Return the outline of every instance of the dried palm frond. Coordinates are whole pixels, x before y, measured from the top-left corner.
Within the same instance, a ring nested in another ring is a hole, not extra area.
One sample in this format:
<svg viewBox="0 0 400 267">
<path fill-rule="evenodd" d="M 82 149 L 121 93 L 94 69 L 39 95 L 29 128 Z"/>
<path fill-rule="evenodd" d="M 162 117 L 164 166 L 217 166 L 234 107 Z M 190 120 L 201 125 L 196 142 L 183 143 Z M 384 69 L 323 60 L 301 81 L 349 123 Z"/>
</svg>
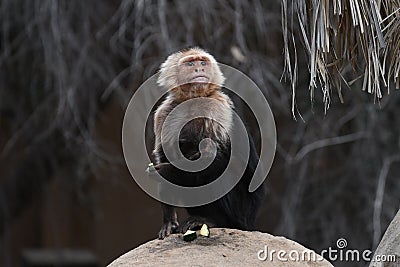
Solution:
<svg viewBox="0 0 400 267">
<path fill-rule="evenodd" d="M 295 31 L 299 32 L 308 55 L 310 79 L 309 85 L 311 100 L 313 100 L 315 88 L 320 87 L 323 94 L 323 101 L 325 105 L 325 111 L 329 108 L 331 93 L 331 88 L 336 88 L 340 99 L 343 103 L 341 88 L 342 82 L 348 86 L 358 79 L 363 78 L 362 90 L 372 94 L 377 99 L 382 98 L 382 89 L 386 87 L 388 92 L 392 81 L 399 90 L 400 80 L 400 2 L 396 0 L 295 0 L 290 7 L 287 0 L 282 0 L 282 22 L 284 38 L 285 72 L 288 76 L 292 84 L 293 97 L 292 106 L 292 112 L 294 117 L 297 74 L 297 54 L 295 44 Z M 352 78 L 348 73 L 352 69 Z"/>
</svg>

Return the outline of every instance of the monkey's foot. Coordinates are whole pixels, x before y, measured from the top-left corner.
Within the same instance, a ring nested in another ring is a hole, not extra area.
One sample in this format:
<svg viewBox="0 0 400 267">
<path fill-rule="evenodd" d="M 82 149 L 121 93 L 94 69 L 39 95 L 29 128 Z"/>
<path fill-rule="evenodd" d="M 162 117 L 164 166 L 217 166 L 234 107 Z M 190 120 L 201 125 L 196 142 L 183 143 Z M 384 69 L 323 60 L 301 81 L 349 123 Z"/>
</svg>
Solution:
<svg viewBox="0 0 400 267">
<path fill-rule="evenodd" d="M 169 235 L 173 233 L 176 233 L 179 226 L 178 222 L 167 222 L 163 224 L 160 231 L 159 232 L 158 237 L 159 239 L 163 239 Z"/>
<path fill-rule="evenodd" d="M 202 226 L 204 224 L 208 224 L 208 226 L 213 226 L 211 223 L 204 218 L 203 217 L 199 217 L 195 216 L 197 217 L 191 217 L 187 218 L 184 222 L 180 224 L 178 231 L 179 232 L 184 233 L 188 230 L 199 230 Z"/>
</svg>

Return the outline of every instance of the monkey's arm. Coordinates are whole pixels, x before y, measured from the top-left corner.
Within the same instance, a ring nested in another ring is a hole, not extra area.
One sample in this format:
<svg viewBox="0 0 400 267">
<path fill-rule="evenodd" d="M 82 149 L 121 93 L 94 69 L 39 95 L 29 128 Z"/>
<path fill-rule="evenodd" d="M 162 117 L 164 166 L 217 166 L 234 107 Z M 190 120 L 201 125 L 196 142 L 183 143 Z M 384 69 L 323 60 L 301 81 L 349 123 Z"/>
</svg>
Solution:
<svg viewBox="0 0 400 267">
<path fill-rule="evenodd" d="M 175 233 L 179 225 L 178 221 L 177 220 L 177 215 L 174 206 L 169 205 L 167 204 L 161 203 L 162 211 L 162 222 L 163 220 L 162 226 L 158 234 L 158 239 L 163 239 L 167 236 L 173 233 Z M 150 164 L 146 170 L 147 174 L 148 172 L 149 177 L 153 176 L 155 173 L 159 172 L 164 168 L 171 168 L 171 164 L 169 163 L 161 163 L 156 165 Z"/>
<path fill-rule="evenodd" d="M 148 167 L 146 171 L 151 177 L 155 172 L 159 172 L 163 169 L 167 169 L 171 168 L 170 163 L 166 162 L 161 158 L 163 154 L 161 144 L 161 129 L 166 117 L 172 108 L 171 101 L 167 98 L 163 103 L 157 110 L 155 114 L 154 121 L 155 147 L 153 153 L 155 160 L 156 164 Z M 162 219 L 163 221 L 162 226 L 158 234 L 158 239 L 163 239 L 170 234 L 175 233 L 179 225 L 176 212 L 175 207 L 161 202 L 162 214 Z"/>
<path fill-rule="evenodd" d="M 158 164 L 162 162 L 160 158 L 161 156 L 162 149 L 161 144 L 161 136 L 162 126 L 166 118 L 175 105 L 173 101 L 173 100 L 168 97 L 164 100 L 164 101 L 157 109 L 154 116 L 154 128 L 153 128 L 155 136 L 155 141 L 153 153 L 154 157 L 156 161 L 155 163 Z"/>
</svg>

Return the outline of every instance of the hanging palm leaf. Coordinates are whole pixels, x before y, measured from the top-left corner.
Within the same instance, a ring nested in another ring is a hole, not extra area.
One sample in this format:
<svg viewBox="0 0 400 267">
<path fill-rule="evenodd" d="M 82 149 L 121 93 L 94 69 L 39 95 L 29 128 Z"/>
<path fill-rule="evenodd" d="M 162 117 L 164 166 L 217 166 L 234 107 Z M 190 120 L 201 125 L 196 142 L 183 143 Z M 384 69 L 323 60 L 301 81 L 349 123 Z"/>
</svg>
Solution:
<svg viewBox="0 0 400 267">
<path fill-rule="evenodd" d="M 385 87 L 389 95 L 389 89 L 393 83 L 398 90 L 400 85 L 400 2 L 391 0 L 295 0 L 288 6 L 288 0 L 282 0 L 282 22 L 284 38 L 285 71 L 291 81 L 293 94 L 292 103 L 292 112 L 294 116 L 297 73 L 297 63 L 296 38 L 301 38 L 308 56 L 310 77 L 309 88 L 311 97 L 313 101 L 315 88 L 321 88 L 323 95 L 323 101 L 325 105 L 325 111 L 329 108 L 331 93 L 331 88 L 336 88 L 339 97 L 343 103 L 341 88 L 342 84 L 349 86 L 358 80 L 362 81 L 362 90 L 374 95 L 376 99 L 382 98 Z"/>
</svg>

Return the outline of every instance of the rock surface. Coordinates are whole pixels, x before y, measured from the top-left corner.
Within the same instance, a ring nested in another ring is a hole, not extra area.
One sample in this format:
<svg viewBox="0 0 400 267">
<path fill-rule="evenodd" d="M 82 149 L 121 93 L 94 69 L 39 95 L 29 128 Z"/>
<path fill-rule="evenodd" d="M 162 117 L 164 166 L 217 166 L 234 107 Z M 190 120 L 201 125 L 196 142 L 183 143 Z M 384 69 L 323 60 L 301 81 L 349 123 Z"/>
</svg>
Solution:
<svg viewBox="0 0 400 267">
<path fill-rule="evenodd" d="M 396 267 L 400 266 L 400 209 L 396 216 L 387 229 L 374 255 L 374 258 L 383 256 L 385 257 L 389 255 L 395 255 L 396 257 L 395 262 L 391 262 L 387 261 L 385 262 L 371 261 L 370 267 Z"/>
<path fill-rule="evenodd" d="M 211 235 L 209 238 L 200 236 L 195 240 L 190 242 L 182 241 L 182 234 L 175 234 L 168 237 L 163 240 L 152 240 L 126 253 L 111 263 L 108 267 L 127 266 L 241 266 L 294 267 L 306 266 L 315 267 L 327 267 L 332 265 L 314 252 L 291 240 L 281 237 L 276 237 L 265 233 L 257 232 L 249 232 L 232 229 L 216 228 L 210 228 Z M 258 258 L 268 257 L 263 261 Z M 280 250 L 285 251 L 285 256 L 282 251 L 279 255 Z"/>
</svg>

